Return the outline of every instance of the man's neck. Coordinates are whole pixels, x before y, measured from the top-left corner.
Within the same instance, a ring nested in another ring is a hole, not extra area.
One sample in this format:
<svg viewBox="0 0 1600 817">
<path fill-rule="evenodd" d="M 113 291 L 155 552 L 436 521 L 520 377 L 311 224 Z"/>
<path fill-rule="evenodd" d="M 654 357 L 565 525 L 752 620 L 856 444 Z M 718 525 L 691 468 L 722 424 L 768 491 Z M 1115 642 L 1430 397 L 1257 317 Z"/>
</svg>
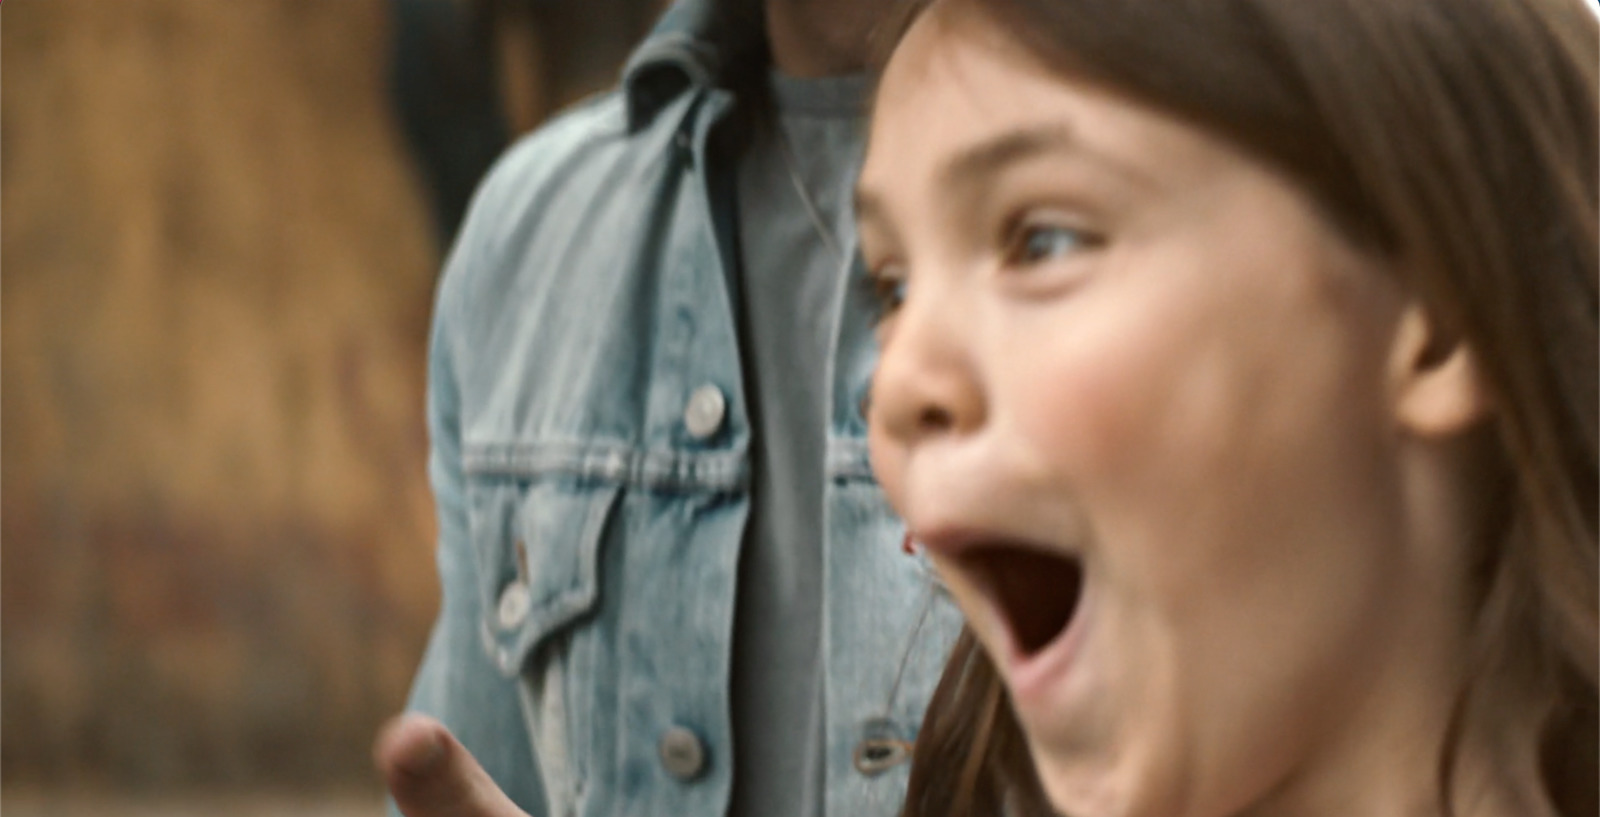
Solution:
<svg viewBox="0 0 1600 817">
<path fill-rule="evenodd" d="M 773 66 L 780 72 L 794 77 L 820 77 L 860 73 L 867 70 L 875 28 L 891 4 L 883 0 L 764 0 L 766 28 L 771 50 Z"/>
</svg>

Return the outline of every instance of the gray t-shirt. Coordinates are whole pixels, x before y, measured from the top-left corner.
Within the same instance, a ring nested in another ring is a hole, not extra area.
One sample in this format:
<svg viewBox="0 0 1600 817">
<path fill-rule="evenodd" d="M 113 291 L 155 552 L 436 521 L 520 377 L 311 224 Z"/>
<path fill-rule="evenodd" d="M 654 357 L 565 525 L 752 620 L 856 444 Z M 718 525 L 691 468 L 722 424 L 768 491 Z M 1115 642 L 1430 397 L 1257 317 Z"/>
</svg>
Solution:
<svg viewBox="0 0 1600 817">
<path fill-rule="evenodd" d="M 850 197 L 864 137 L 862 115 L 869 85 L 866 76 L 802 80 L 773 73 L 770 84 L 780 137 L 770 129 L 760 129 L 737 166 L 746 394 L 753 407 L 755 438 L 752 506 L 741 554 L 735 624 L 733 676 L 735 779 L 730 810 L 732 817 L 812 817 L 823 814 L 824 698 L 822 649 L 824 461 L 828 426 L 827 377 L 839 287 L 847 285 L 849 260 L 842 256 L 844 236 L 852 235 Z"/>
</svg>

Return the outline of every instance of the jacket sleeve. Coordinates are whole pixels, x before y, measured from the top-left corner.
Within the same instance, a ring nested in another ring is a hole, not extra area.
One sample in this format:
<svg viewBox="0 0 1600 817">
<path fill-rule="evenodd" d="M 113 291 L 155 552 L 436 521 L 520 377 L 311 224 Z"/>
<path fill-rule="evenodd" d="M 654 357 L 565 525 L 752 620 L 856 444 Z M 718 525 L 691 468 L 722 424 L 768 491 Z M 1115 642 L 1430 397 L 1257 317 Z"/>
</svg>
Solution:
<svg viewBox="0 0 1600 817">
<path fill-rule="evenodd" d="M 506 679 L 489 660 L 482 637 L 483 605 L 478 589 L 477 566 L 469 539 L 461 442 L 460 367 L 453 344 L 458 342 L 461 327 L 460 284 L 484 258 L 475 250 L 470 220 L 441 280 L 430 340 L 427 413 L 431 441 L 429 470 L 438 516 L 437 564 L 442 593 L 441 608 L 410 694 L 408 709 L 433 716 L 445 723 L 512 800 L 532 817 L 543 817 L 548 807 L 521 705 L 517 678 Z M 387 804 L 390 817 L 400 816 L 392 800 Z"/>
</svg>

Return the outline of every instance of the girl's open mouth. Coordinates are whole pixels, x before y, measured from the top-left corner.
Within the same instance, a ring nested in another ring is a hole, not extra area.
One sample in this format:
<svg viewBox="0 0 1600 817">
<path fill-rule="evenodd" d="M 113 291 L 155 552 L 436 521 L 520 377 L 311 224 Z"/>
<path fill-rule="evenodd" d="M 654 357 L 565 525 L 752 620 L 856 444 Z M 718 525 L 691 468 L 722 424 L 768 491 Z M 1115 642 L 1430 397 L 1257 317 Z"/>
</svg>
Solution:
<svg viewBox="0 0 1600 817">
<path fill-rule="evenodd" d="M 1069 629 L 1077 613 L 1083 590 L 1084 572 L 1081 560 L 1072 555 L 1016 542 L 997 541 L 966 547 L 958 558 L 974 577 L 979 589 L 993 601 L 1011 633 L 1019 658 L 1026 659 L 1036 655 Z"/>
</svg>

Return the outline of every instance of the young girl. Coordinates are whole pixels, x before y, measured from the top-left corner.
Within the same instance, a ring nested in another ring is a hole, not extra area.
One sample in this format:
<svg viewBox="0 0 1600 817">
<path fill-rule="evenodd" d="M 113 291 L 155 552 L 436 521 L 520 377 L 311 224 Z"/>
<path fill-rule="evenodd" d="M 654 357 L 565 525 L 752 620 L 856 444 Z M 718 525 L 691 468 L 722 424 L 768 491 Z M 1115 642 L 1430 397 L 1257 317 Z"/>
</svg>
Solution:
<svg viewBox="0 0 1600 817">
<path fill-rule="evenodd" d="M 884 68 L 857 197 L 863 253 L 885 303 L 870 419 L 873 462 L 887 495 L 941 572 L 969 621 L 917 743 L 907 815 L 1234 815 L 1596 815 L 1597 601 L 1597 23 L 1577 0 L 938 0 L 919 10 Z"/>
</svg>

